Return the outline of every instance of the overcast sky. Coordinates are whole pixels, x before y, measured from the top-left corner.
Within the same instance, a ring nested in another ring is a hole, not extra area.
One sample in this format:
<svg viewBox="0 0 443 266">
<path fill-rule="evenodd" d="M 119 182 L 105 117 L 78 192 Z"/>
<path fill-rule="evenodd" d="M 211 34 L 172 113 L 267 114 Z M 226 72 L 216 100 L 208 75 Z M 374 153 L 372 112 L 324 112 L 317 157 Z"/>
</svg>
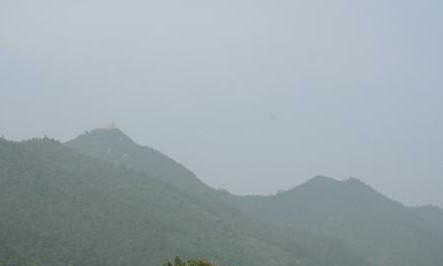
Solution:
<svg viewBox="0 0 443 266">
<path fill-rule="evenodd" d="M 268 194 L 297 185 L 318 174 L 339 178 L 357 177 L 390 197 L 412 205 L 429 203 L 443 205 L 443 0 L 358 1 L 230 0 L 217 1 L 53 0 L 0 0 L 0 134 L 15 140 L 47 135 L 65 142 L 83 132 L 112 121 L 138 143 L 156 148 L 184 164 L 211 186 L 224 188 L 236 194 Z"/>
</svg>

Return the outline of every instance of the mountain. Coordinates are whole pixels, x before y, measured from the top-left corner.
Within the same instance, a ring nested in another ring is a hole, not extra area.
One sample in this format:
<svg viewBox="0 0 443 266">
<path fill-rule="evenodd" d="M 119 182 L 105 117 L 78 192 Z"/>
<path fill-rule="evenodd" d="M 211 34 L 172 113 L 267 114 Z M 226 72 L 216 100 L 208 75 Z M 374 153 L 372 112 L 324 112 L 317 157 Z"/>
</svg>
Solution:
<svg viewBox="0 0 443 266">
<path fill-rule="evenodd" d="M 20 142 L 13 142 L 0 139 L 0 246 L 0 264 L 15 265 L 160 265 L 162 261 L 177 255 L 183 258 L 205 258 L 221 265 L 277 265 L 314 265 L 325 266 L 366 265 L 364 261 L 353 253 L 347 246 L 334 238 L 317 236 L 302 230 L 287 230 L 265 225 L 250 219 L 239 210 L 216 198 L 218 194 L 202 198 L 207 192 L 192 194 L 188 189 L 196 190 L 198 188 L 186 185 L 181 189 L 174 183 L 173 174 L 166 178 L 152 176 L 124 165 L 106 162 L 78 152 L 54 140 L 48 139 L 37 139 Z M 135 143 L 122 137 L 122 132 L 112 130 L 89 133 L 111 134 L 97 138 L 98 143 L 107 143 L 111 153 L 124 145 L 132 146 L 136 150 Z M 156 173 L 169 170 L 157 166 Z M 190 180 L 189 184 L 200 184 L 198 180 Z M 205 191 L 212 191 L 204 185 L 200 185 Z M 153 150 L 139 148 L 149 152 Z"/>
<path fill-rule="evenodd" d="M 441 266 L 443 261 L 443 213 L 440 208 L 429 206 L 409 208 L 384 196 L 356 178 L 339 181 L 328 177 L 318 176 L 295 188 L 270 196 L 237 196 L 215 190 L 200 181 L 191 171 L 160 152 L 137 144 L 115 126 L 88 132 L 65 144 L 45 138 L 14 143 L 0 138 L 0 229 L 0 265 L 89 265 L 157 265 L 176 255 L 185 258 L 204 258 L 222 265 L 290 266 L 294 265 L 319 266 Z"/>
<path fill-rule="evenodd" d="M 188 169 L 171 158 L 152 148 L 145 146 L 141 146 L 137 144 L 118 128 L 114 125 L 109 127 L 97 129 L 87 132 L 68 142 L 65 145 L 80 152 L 87 154 L 93 157 L 118 164 L 123 164 L 129 167 L 145 173 L 150 176 L 156 178 L 166 181 L 180 189 L 192 192 L 199 192 L 211 190 L 211 188 L 202 182 Z"/>
<path fill-rule="evenodd" d="M 443 245 L 443 235 L 441 229 L 443 213 L 440 209 L 418 208 L 409 208 L 384 196 L 359 180 L 352 178 L 341 181 L 326 177 L 318 176 L 295 188 L 272 196 L 225 196 L 230 203 L 246 212 L 251 216 L 268 224 L 289 228 L 295 226 L 315 233 L 341 239 L 356 252 L 373 265 L 388 266 L 426 265 L 433 266 L 443 265 L 443 253 L 440 249 Z"/>
<path fill-rule="evenodd" d="M 65 145 L 79 152 L 116 165 L 123 165 L 127 167 L 144 173 L 154 178 L 167 182 L 185 192 L 197 202 L 205 208 L 210 209 L 219 217 L 229 221 L 241 230 L 255 236 L 259 236 L 286 250 L 291 253 L 310 253 L 314 250 L 325 250 L 324 255 L 320 256 L 312 254 L 316 261 L 315 265 L 333 265 L 339 259 L 339 265 L 345 265 L 350 261 L 358 261 L 362 265 L 366 264 L 358 258 L 344 245 L 335 239 L 316 236 L 299 229 L 285 230 L 274 227 L 268 227 L 264 228 L 262 224 L 248 218 L 244 213 L 225 201 L 219 192 L 203 183 L 189 170 L 171 158 L 150 147 L 138 145 L 117 127 L 95 129 L 80 135 L 73 140 L 68 141 Z M 330 256 L 326 250 L 332 251 Z M 337 257 L 334 252 L 341 255 Z"/>
<path fill-rule="evenodd" d="M 428 205 L 429 206 L 424 206 L 412 208 L 412 209 L 417 216 L 421 219 L 422 219 L 426 221 L 426 223 L 430 225 L 429 229 L 432 230 L 436 230 L 440 232 L 438 233 L 443 233 L 443 211 L 440 207 Z"/>
</svg>

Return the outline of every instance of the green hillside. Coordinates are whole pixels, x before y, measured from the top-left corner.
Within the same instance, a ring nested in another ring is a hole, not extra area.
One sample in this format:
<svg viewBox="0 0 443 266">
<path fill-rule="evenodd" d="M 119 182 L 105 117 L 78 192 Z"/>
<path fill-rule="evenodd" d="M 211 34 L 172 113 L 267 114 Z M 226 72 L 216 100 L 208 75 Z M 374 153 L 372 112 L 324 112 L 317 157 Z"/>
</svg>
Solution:
<svg viewBox="0 0 443 266">
<path fill-rule="evenodd" d="M 215 190 L 201 182 L 193 173 L 177 162 L 152 148 L 140 146 L 117 128 L 90 131 L 65 144 L 45 138 L 20 142 L 0 141 L 0 264 L 9 265 L 161 265 L 171 257 L 179 256 L 185 260 L 203 258 L 218 265 L 333 266 L 443 266 L 443 210 L 430 206 L 409 208 L 382 195 L 357 179 L 341 181 L 319 176 L 296 188 L 271 196 L 235 196 Z"/>
<path fill-rule="evenodd" d="M 196 258 L 205 258 L 220 265 L 343 265 L 365 265 L 362 261 L 339 242 L 333 239 L 317 237 L 299 230 L 288 231 L 275 229 L 250 220 L 239 211 L 221 202 L 214 204 L 215 200 L 201 201 L 201 195 L 196 196 L 167 182 L 123 166 L 117 166 L 79 153 L 54 140 L 47 139 L 13 142 L 2 139 L 0 143 L 0 226 L 0 263 L 8 265 L 160 265 L 169 258 L 177 255 L 185 259 Z"/>
<path fill-rule="evenodd" d="M 360 181 L 352 178 L 341 182 L 330 178 L 319 176 L 294 189 L 272 196 L 250 196 L 244 197 L 226 196 L 226 199 L 249 214 L 249 215 L 269 224 L 277 225 L 290 228 L 295 225 L 315 233 L 341 239 L 373 265 L 388 266 L 405 266 L 409 265 L 434 266 L 443 265 L 443 230 L 441 232 L 443 212 L 437 208 L 409 208 L 384 196 Z"/>
<path fill-rule="evenodd" d="M 96 129 L 80 135 L 73 140 L 66 142 L 66 146 L 96 158 L 119 164 L 124 164 L 129 167 L 145 173 L 150 176 L 167 182 L 183 190 L 195 193 L 206 193 L 212 189 L 201 181 L 189 170 L 179 163 L 156 150 L 150 147 L 138 145 L 118 128 L 110 129 Z"/>
</svg>

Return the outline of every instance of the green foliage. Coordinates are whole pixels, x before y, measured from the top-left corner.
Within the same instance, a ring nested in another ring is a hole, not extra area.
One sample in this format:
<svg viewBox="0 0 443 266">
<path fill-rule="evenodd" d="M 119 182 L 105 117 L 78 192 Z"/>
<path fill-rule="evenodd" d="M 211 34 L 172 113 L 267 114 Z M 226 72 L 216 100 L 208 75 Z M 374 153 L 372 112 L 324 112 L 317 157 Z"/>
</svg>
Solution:
<svg viewBox="0 0 443 266">
<path fill-rule="evenodd" d="M 65 144 L 69 147 L 81 152 L 100 159 L 120 165 L 124 165 L 142 172 L 154 178 L 159 179 L 188 192 L 195 193 L 209 193 L 212 189 L 197 178 L 194 173 L 160 152 L 154 149 L 147 147 L 138 145 L 120 130 L 116 128 L 111 130 L 97 129 L 81 135 Z"/>
<path fill-rule="evenodd" d="M 163 266 L 215 266 L 217 265 L 201 260 L 190 260 L 187 262 L 183 262 L 179 257 L 175 257 L 175 258 L 173 263 L 169 262 L 164 263 Z"/>
<path fill-rule="evenodd" d="M 251 265 L 313 265 L 318 259 L 318 254 L 313 254 L 298 238 L 298 234 L 287 233 L 291 241 L 284 241 L 275 230 L 249 219 L 239 211 L 217 199 L 216 194 L 190 193 L 158 178 L 151 178 L 144 173 L 106 163 L 78 153 L 53 140 L 43 139 L 20 142 L 0 141 L 0 214 L 0 262 L 10 265 L 112 265 L 158 265 L 171 254 L 177 254 L 184 258 L 203 257 L 222 265 L 246 266 Z M 323 239 L 316 239 L 308 235 L 303 239 L 309 239 L 340 257 L 351 258 L 349 251 L 336 248 L 335 242 L 323 244 Z M 355 260 L 350 258 L 348 265 L 354 264 Z M 332 261 L 330 265 L 341 265 Z"/>
<path fill-rule="evenodd" d="M 68 146 L 78 151 L 117 165 L 125 165 L 129 168 L 136 169 L 153 177 L 173 185 L 188 195 L 193 201 L 218 218 L 215 228 L 228 225 L 233 227 L 233 232 L 222 228 L 224 236 L 218 240 L 223 240 L 218 249 L 230 247 L 229 254 L 238 256 L 248 265 L 365 265 L 362 259 L 349 250 L 343 243 L 331 238 L 319 237 L 295 228 L 289 230 L 265 225 L 251 219 L 227 202 L 219 192 L 212 189 L 202 183 L 187 169 L 170 158 L 148 147 L 142 147 L 138 145 L 118 129 L 110 130 L 99 130 L 82 135 L 67 143 Z M 246 235 L 248 244 L 251 248 L 252 254 L 245 253 L 236 241 L 231 241 L 240 235 Z M 225 257 L 216 259 L 239 266 L 240 261 Z"/>
<path fill-rule="evenodd" d="M 403 266 L 413 266 L 418 265 L 436 266 L 443 265 L 443 254 L 441 250 L 443 243 L 443 213 L 441 209 L 435 208 L 408 208 L 382 195 L 357 179 L 350 179 L 340 182 L 328 177 L 317 177 L 294 189 L 273 196 L 245 197 L 224 196 L 226 200 L 264 222 L 270 224 L 278 225 L 289 230 L 295 225 L 308 231 L 323 235 L 327 235 L 341 240 L 372 265 Z"/>
<path fill-rule="evenodd" d="M 388 199 L 357 180 L 340 182 L 327 178 L 317 178 L 298 188 L 269 197 L 238 197 L 216 191 L 203 184 L 188 170 L 163 154 L 146 147 L 140 147 L 118 130 L 97 130 L 83 135 L 68 144 L 71 149 L 56 141 L 48 139 L 32 140 L 18 143 L 0 139 L 0 259 L 0 264 L 11 265 L 159 265 L 172 254 L 177 254 L 182 258 L 207 258 L 218 265 L 253 266 L 365 266 L 369 265 L 378 266 L 441 266 L 443 260 L 441 250 L 443 235 L 443 212 L 437 208 L 422 208 L 410 209 Z M 162 265 L 210 266 L 214 264 L 198 260 L 183 261 L 178 257 L 173 261 Z"/>
</svg>

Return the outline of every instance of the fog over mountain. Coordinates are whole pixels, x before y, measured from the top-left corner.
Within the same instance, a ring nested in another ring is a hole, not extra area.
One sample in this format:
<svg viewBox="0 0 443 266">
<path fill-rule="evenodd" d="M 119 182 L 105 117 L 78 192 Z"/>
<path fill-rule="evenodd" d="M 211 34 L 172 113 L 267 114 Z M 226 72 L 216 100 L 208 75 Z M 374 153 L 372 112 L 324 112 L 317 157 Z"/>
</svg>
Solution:
<svg viewBox="0 0 443 266">
<path fill-rule="evenodd" d="M 202 182 L 188 169 L 172 158 L 148 146 L 138 144 L 122 131 L 113 125 L 88 131 L 65 143 L 46 138 L 15 142 L 0 137 L 0 229 L 0 265 L 14 266 L 43 265 L 125 265 L 172 266 L 161 263 L 173 254 L 185 259 L 204 258 L 218 265 L 263 266 L 441 266 L 443 261 L 443 209 L 434 206 L 408 207 L 383 195 L 360 180 L 353 178 L 339 181 L 329 177 L 317 176 L 301 185 L 271 196 L 235 196 L 224 190 L 214 190 Z M 183 264 L 177 256 L 173 266 L 213 266 L 200 260 Z"/>
<path fill-rule="evenodd" d="M 0 5 L 0 134 L 9 139 L 18 140 L 47 135 L 63 141 L 71 140 L 80 132 L 113 121 L 138 143 L 143 143 L 160 150 L 192 170 L 205 184 L 226 189 L 235 194 L 267 194 L 294 187 L 318 174 L 342 179 L 353 175 L 389 197 L 410 205 L 435 204 L 443 207 L 443 77 L 443 26 L 443 2 L 436 0 L 414 1 L 344 1 L 266 1 L 260 0 L 186 1 L 93 0 L 89 1 L 1 0 Z"/>
</svg>

